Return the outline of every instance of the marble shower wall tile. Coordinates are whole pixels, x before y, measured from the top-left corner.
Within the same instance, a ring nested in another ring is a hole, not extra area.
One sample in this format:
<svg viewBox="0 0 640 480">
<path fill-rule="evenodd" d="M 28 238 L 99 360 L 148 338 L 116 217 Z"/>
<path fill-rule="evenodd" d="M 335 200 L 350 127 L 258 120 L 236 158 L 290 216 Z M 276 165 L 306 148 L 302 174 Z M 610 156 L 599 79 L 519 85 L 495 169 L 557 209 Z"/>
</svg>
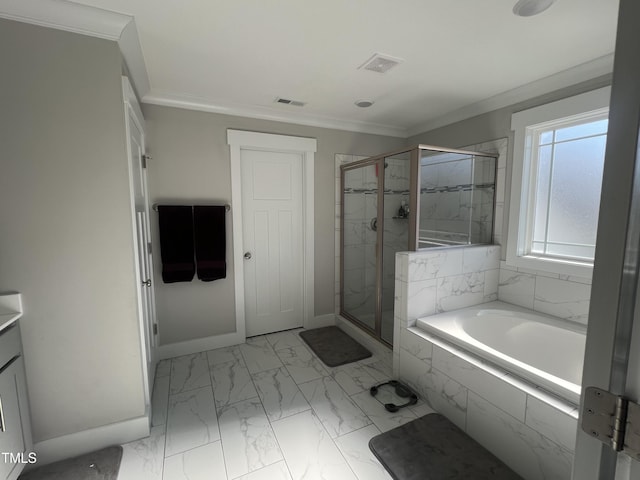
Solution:
<svg viewBox="0 0 640 480">
<path fill-rule="evenodd" d="M 219 413 L 220 432 L 224 448 L 224 455 L 228 478 L 233 479 L 237 477 L 277 462 L 283 459 L 280 449 L 261 403 L 259 399 L 251 399 L 223 407 Z"/>
<path fill-rule="evenodd" d="M 495 244 L 500 245 L 504 234 L 503 220 L 506 185 L 506 170 L 508 143 L 508 138 L 503 138 L 477 144 L 463 147 L 464 150 L 478 151 L 480 152 L 493 153 L 497 155 L 495 179 L 495 201 L 494 224 L 493 239 Z"/>
<path fill-rule="evenodd" d="M 169 456 L 195 448 L 220 439 L 220 435 L 212 389 L 209 385 L 203 388 L 180 393 L 169 397 L 169 407 L 166 434 L 166 450 L 165 455 Z"/>
<path fill-rule="evenodd" d="M 170 393 L 174 394 L 200 388 L 206 386 L 211 385 L 209 374 L 208 362 L 206 353 L 202 352 L 200 353 L 178 357 L 173 359 L 171 365 L 171 370 Z"/>
<path fill-rule="evenodd" d="M 351 399 L 331 377 L 325 377 L 299 385 L 300 389 L 325 428 L 332 438 L 354 431 L 370 424 L 370 420 L 362 412 L 359 407 L 355 405 Z"/>
<path fill-rule="evenodd" d="M 469 397 L 467 419 L 467 433 L 504 462 L 520 475 L 529 480 L 564 479 L 570 478 L 573 459 L 573 454 L 568 450 L 553 442 L 544 436 L 495 407 L 471 391 Z"/>
<path fill-rule="evenodd" d="M 302 393 L 285 368 L 281 368 L 253 374 L 253 381 L 258 391 L 267 415 L 270 421 L 275 421 L 310 409 L 311 408 Z"/>
</svg>

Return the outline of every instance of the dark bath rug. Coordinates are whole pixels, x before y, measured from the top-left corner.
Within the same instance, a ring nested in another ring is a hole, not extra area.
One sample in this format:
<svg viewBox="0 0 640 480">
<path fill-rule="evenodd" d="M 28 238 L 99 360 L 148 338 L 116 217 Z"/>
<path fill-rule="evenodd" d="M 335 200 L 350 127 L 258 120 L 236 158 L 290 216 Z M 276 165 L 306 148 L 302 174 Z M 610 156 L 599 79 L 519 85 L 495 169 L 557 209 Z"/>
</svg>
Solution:
<svg viewBox="0 0 640 480">
<path fill-rule="evenodd" d="M 373 355 L 368 350 L 353 339 L 336 326 L 329 326 L 300 332 L 299 335 L 325 364 L 330 367 L 335 367 L 341 365 L 358 361 Z"/>
<path fill-rule="evenodd" d="M 492 454 L 443 416 L 436 413 L 432 413 L 395 428 L 372 438 L 369 443 L 370 449 L 395 480 L 523 480 L 519 476 Z"/>
<path fill-rule="evenodd" d="M 100 450 L 33 469 L 22 474 L 18 480 L 116 480 L 118 475 L 123 449 L 119 446 L 115 446 L 105 448 Z"/>
</svg>

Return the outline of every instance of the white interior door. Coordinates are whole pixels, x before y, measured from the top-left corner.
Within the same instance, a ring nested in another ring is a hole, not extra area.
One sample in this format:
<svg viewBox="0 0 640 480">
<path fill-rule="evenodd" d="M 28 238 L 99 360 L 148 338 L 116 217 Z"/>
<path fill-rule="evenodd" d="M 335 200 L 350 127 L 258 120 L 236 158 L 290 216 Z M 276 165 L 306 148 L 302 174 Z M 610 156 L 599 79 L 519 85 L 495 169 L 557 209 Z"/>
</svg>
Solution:
<svg viewBox="0 0 640 480">
<path fill-rule="evenodd" d="M 637 27 L 640 17 L 640 3 L 635 0 L 621 0 L 618 21 L 618 28 L 611 93 L 609 123 L 591 296 L 582 388 L 594 386 L 638 403 L 640 399 L 640 300 L 638 289 L 640 282 L 640 138 L 640 58 L 637 53 L 640 42 L 640 31 Z M 640 479 L 640 464 L 625 453 L 616 453 L 611 447 L 607 438 L 599 436 L 607 442 L 602 443 L 579 427 L 577 436 L 573 480 Z M 581 404 L 579 424 L 589 415 Z"/>
<path fill-rule="evenodd" d="M 132 197 L 135 217 L 136 275 L 138 282 L 138 297 L 142 346 L 144 358 L 144 374 L 146 394 L 149 398 L 153 386 L 155 366 L 154 351 L 157 344 L 156 337 L 157 331 L 155 327 L 155 297 L 152 283 L 153 273 L 153 267 L 148 216 L 148 198 L 144 136 L 141 115 L 132 105 L 126 104 L 130 170 L 131 176 Z"/>
<path fill-rule="evenodd" d="M 303 213 L 302 176 L 303 156 L 298 153 L 242 149 L 241 154 L 242 204 L 244 258 L 246 332 L 248 337 L 302 326 L 304 318 L 303 259 Z"/>
</svg>

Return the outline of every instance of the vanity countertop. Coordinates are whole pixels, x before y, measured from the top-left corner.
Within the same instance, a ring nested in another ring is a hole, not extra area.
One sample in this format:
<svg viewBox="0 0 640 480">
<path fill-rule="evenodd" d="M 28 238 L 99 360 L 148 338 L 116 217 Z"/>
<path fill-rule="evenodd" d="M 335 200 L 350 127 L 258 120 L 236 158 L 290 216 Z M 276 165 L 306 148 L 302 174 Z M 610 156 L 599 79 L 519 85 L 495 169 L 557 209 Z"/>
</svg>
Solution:
<svg viewBox="0 0 640 480">
<path fill-rule="evenodd" d="M 0 332 L 12 324 L 21 317 L 23 312 L 21 294 L 19 293 L 4 293 L 0 295 Z"/>
</svg>

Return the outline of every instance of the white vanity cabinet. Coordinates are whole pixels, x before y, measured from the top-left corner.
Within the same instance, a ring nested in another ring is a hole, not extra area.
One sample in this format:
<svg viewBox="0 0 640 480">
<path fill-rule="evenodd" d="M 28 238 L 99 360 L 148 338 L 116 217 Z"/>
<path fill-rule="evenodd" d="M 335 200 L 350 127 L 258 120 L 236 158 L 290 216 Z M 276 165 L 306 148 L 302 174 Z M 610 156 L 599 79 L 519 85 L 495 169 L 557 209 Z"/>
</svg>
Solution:
<svg viewBox="0 0 640 480">
<path fill-rule="evenodd" d="M 7 300 L 6 295 L 0 295 L 0 480 L 16 480 L 29 460 L 32 447 L 31 429 L 28 400 L 19 324 L 17 318 L 21 317 L 21 312 L 12 312 L 3 307 L 3 300 Z"/>
</svg>

